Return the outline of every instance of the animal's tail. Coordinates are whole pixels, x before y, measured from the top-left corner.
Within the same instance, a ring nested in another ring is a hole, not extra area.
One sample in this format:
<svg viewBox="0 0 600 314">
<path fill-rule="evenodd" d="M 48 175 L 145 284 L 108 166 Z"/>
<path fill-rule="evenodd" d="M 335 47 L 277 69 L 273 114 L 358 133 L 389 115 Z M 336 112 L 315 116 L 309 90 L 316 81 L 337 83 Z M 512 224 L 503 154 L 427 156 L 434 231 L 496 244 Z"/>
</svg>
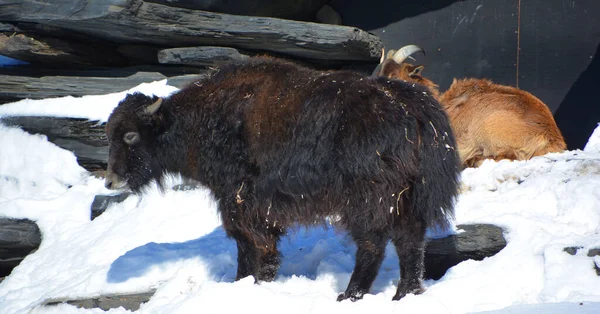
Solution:
<svg viewBox="0 0 600 314">
<path fill-rule="evenodd" d="M 420 128 L 419 171 L 415 181 L 412 199 L 414 203 L 413 209 L 415 217 L 421 217 L 425 222 L 428 228 L 443 230 L 447 228 L 454 217 L 454 205 L 458 193 L 460 168 L 460 164 L 455 140 L 445 112 L 440 108 L 439 112 L 434 113 Z"/>
</svg>

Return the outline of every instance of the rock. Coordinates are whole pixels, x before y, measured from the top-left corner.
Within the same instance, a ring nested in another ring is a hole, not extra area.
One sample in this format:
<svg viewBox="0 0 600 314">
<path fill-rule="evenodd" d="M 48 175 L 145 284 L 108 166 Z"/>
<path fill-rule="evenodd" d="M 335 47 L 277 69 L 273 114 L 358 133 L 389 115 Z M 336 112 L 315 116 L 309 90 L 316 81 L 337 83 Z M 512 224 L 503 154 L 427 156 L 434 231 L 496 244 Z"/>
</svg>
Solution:
<svg viewBox="0 0 600 314">
<path fill-rule="evenodd" d="M 0 277 L 4 277 L 10 274 L 13 268 L 17 266 L 26 256 L 37 249 L 41 243 L 41 233 L 36 223 L 27 219 L 22 219 L 0 218 Z"/>
<path fill-rule="evenodd" d="M 266 51 L 304 59 L 378 62 L 383 46 L 381 39 L 375 35 L 353 27 L 303 22 L 264 17 L 252 17 L 215 13 L 206 11 L 177 8 L 155 3 L 145 2 L 141 0 L 110 0 L 99 2 L 92 2 L 81 0 L 57 0 L 50 3 L 35 1 L 18 1 L 0 0 L 0 4 L 4 4 L 0 16 L 0 21 L 12 22 L 16 21 L 42 24 L 120 44 L 139 44 L 172 47 L 211 46 L 225 46 L 253 50 Z M 39 28 L 35 31 L 44 32 L 43 28 Z"/>
<path fill-rule="evenodd" d="M 72 139 L 84 144 L 91 146 L 100 147 L 107 146 L 107 139 L 105 135 L 104 126 L 96 121 L 91 121 L 86 119 L 68 118 L 43 117 L 37 116 L 12 116 L 1 118 L 3 123 L 10 126 L 18 126 L 29 133 L 36 134 L 45 134 L 51 142 L 57 138 Z"/>
<path fill-rule="evenodd" d="M 129 61 L 125 58 L 116 52 L 116 47 L 76 43 L 55 38 L 36 35 L 29 35 L 14 33 L 9 36 L 0 33 L 0 54 L 9 57 L 33 64 L 51 64 L 56 67 L 64 67 L 68 68 L 80 65 L 121 66 L 129 65 Z"/>
<path fill-rule="evenodd" d="M 98 74 L 103 74 L 107 76 L 70 76 L 58 75 L 37 77 L 31 76 L 6 75 L 0 74 L 0 103 L 12 102 L 27 98 L 30 99 L 42 99 L 46 98 L 70 96 L 79 97 L 87 95 L 100 95 L 119 92 L 132 88 L 142 83 L 147 83 L 167 79 L 168 84 L 179 88 L 188 83 L 201 78 L 206 75 L 197 73 L 193 74 L 179 75 L 168 77 L 158 72 L 136 72 L 130 75 L 122 77 L 117 75 L 130 71 L 115 70 L 114 72 L 106 71 Z"/>
<path fill-rule="evenodd" d="M 458 225 L 457 229 L 465 231 L 460 233 L 443 238 L 431 239 L 427 244 L 425 254 L 425 277 L 437 280 L 442 277 L 449 268 L 465 260 L 482 260 L 486 257 L 494 256 L 506 246 L 506 241 L 503 235 L 503 229 L 494 225 L 484 224 L 476 224 L 474 225 Z"/>
<path fill-rule="evenodd" d="M 177 48 L 165 49 L 158 52 L 158 59 L 159 63 L 164 64 L 188 65 L 211 66 L 217 66 L 229 62 L 243 60 L 249 56 L 240 53 L 237 49 L 225 47 L 188 47 L 186 48 Z"/>
<path fill-rule="evenodd" d="M 130 192 L 123 192 L 113 195 L 96 195 L 92 203 L 90 213 L 91 211 L 91 220 L 95 219 L 103 213 L 110 205 L 121 202 L 128 198 L 132 193 Z M 195 190 L 203 186 L 196 182 L 190 180 L 184 183 L 173 186 L 171 190 L 178 191 L 188 191 Z"/>
<path fill-rule="evenodd" d="M 574 246 L 572 247 L 566 247 L 562 250 L 565 252 L 571 255 L 576 255 L 578 250 L 584 248 L 580 246 Z"/>
<path fill-rule="evenodd" d="M 119 194 L 113 195 L 96 195 L 92 203 L 90 213 L 90 219 L 93 220 L 103 213 L 110 205 L 121 202 L 128 198 L 132 194 L 128 192 L 124 192 Z"/>
<path fill-rule="evenodd" d="M 112 77 L 89 77 L 67 76 L 54 76 L 34 77 L 7 75 L 0 75 L 0 84 L 3 88 L 0 91 L 0 100 L 9 101 L 14 101 L 27 98 L 32 99 L 40 99 L 53 97 L 95 95 L 99 95 L 118 92 L 134 87 L 142 83 L 156 81 L 166 79 L 164 75 L 155 72 L 153 73 L 138 73 L 124 78 Z"/>
<path fill-rule="evenodd" d="M 5 117 L 0 120 L 4 124 L 10 126 L 17 126 L 29 133 L 46 135 L 49 141 L 62 148 L 73 152 L 77 158 L 79 164 L 89 171 L 95 171 L 101 169 L 106 169 L 106 164 L 108 157 L 108 141 L 105 135 L 104 126 L 95 121 L 90 121 L 86 119 L 62 118 L 30 116 L 13 116 L 11 117 Z"/>
<path fill-rule="evenodd" d="M 588 251 L 587 256 L 590 257 L 600 256 L 600 247 L 596 248 L 593 248 Z M 599 275 L 600 277 L 600 265 L 598 261 L 600 261 L 600 259 L 598 259 L 596 258 L 593 262 L 594 269 L 598 277 Z"/>
<path fill-rule="evenodd" d="M 97 297 L 75 300 L 65 299 L 52 299 L 44 302 L 44 306 L 51 306 L 64 303 L 73 305 L 79 308 L 91 309 L 96 308 L 106 311 L 116 308 L 122 307 L 130 311 L 137 311 L 142 303 L 148 302 L 155 292 L 155 290 L 150 290 L 152 291 L 130 294 L 106 295 Z"/>
<path fill-rule="evenodd" d="M 0 23 L 0 32 L 16 32 L 17 30 L 17 29 L 14 25 L 5 23 Z"/>
<path fill-rule="evenodd" d="M 571 255 L 576 255 L 579 250 L 584 248 L 582 247 L 584 246 L 574 246 L 570 247 L 564 247 L 563 251 Z M 590 257 L 600 256 L 600 248 L 592 248 L 587 251 L 587 256 Z M 595 260 L 592 261 L 593 267 L 593 268 L 598 276 L 600 276 L 600 267 L 599 263 Z"/>
<path fill-rule="evenodd" d="M 588 257 L 599 256 L 600 256 L 600 248 L 593 248 L 589 250 L 587 254 Z"/>
</svg>

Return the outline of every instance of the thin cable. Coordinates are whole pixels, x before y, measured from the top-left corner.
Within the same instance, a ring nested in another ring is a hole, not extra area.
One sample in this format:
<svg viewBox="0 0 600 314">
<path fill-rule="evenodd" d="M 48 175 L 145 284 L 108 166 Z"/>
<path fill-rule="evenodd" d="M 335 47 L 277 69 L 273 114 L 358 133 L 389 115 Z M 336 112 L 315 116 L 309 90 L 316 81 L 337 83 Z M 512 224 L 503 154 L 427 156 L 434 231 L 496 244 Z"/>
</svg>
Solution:
<svg viewBox="0 0 600 314">
<path fill-rule="evenodd" d="M 519 85 L 519 74 L 520 54 L 520 50 L 521 50 L 520 46 L 520 42 L 521 12 L 521 0 L 518 0 L 517 11 L 518 9 L 517 15 L 518 13 L 517 32 L 517 44 L 516 65 L 516 86 L 518 89 Z"/>
</svg>

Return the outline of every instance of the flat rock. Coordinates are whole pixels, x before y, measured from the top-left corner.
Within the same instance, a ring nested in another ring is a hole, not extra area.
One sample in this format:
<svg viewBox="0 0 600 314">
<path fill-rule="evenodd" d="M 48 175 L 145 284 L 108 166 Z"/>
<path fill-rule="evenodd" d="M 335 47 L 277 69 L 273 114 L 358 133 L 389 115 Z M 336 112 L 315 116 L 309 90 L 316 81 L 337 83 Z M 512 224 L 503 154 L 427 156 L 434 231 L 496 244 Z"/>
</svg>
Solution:
<svg viewBox="0 0 600 314">
<path fill-rule="evenodd" d="M 130 311 L 137 311 L 142 303 L 149 301 L 156 291 L 152 290 L 147 292 L 127 294 L 121 294 L 107 295 L 90 298 L 72 300 L 67 298 L 61 299 L 54 299 L 48 300 L 43 304 L 46 306 L 51 306 L 64 303 L 72 305 L 79 308 L 91 309 L 96 308 L 106 311 L 116 308 L 122 307 Z"/>
<path fill-rule="evenodd" d="M 94 45 L 71 42 L 61 39 L 36 35 L 30 35 L 14 33 L 9 36 L 0 33 L 0 54 L 9 57 L 33 64 L 51 64 L 54 66 L 71 67 L 83 65 L 114 66 L 124 66 L 129 65 L 127 59 L 117 53 L 117 48 L 104 45 Z"/>
<path fill-rule="evenodd" d="M 135 72 L 134 74 L 123 77 L 119 76 L 71 76 L 55 75 L 38 77 L 0 74 L 0 103 L 16 101 L 23 99 L 42 99 L 46 98 L 70 96 L 79 97 L 87 95 L 101 95 L 123 91 L 134 87 L 142 83 L 148 83 L 167 79 L 167 84 L 180 88 L 182 86 L 194 80 L 204 77 L 204 74 L 190 74 L 168 77 L 158 72 Z"/>
<path fill-rule="evenodd" d="M 506 245 L 506 241 L 503 235 L 503 229 L 494 225 L 486 224 L 475 224 L 473 225 L 458 225 L 457 228 L 463 231 L 453 235 L 443 238 L 431 239 L 427 244 L 425 254 L 425 278 L 438 279 L 442 277 L 449 268 L 469 259 L 476 260 L 482 260 L 487 257 L 493 256 L 502 250 Z"/>
<path fill-rule="evenodd" d="M 180 8 L 137 0 L 109 0 L 100 2 L 80 0 L 57 0 L 52 2 L 0 0 L 3 9 L 0 13 L 0 22 L 22 22 L 37 23 L 63 29 L 120 44 L 143 44 L 170 47 L 221 46 L 271 52 L 304 59 L 357 61 L 378 62 L 383 46 L 381 39 L 375 35 L 353 27 L 304 22 L 264 17 L 251 17 Z"/>
<path fill-rule="evenodd" d="M 25 131 L 32 134 L 45 134 L 49 141 L 64 149 L 71 151 L 74 153 L 80 165 L 89 171 L 94 171 L 106 169 L 106 164 L 108 157 L 108 141 L 105 135 L 104 126 L 96 121 L 92 121 L 85 119 L 63 118 L 32 116 L 14 116 L 10 117 L 5 117 L 0 120 L 4 125 L 19 127 Z"/>
<path fill-rule="evenodd" d="M 184 48 L 177 48 L 165 49 L 158 52 L 158 59 L 159 63 L 164 64 L 188 65 L 211 66 L 217 66 L 226 63 L 246 59 L 248 56 L 239 52 L 237 49 L 226 47 L 188 47 Z"/>
<path fill-rule="evenodd" d="M 91 214 L 91 220 L 95 219 L 103 213 L 110 205 L 122 202 L 129 197 L 133 193 L 129 192 L 121 192 L 121 193 L 109 195 L 96 195 L 92 203 L 90 212 Z M 196 182 L 189 180 L 186 182 L 174 186 L 171 188 L 175 191 L 189 191 L 198 189 L 203 186 Z"/>
<path fill-rule="evenodd" d="M 41 234 L 39 228 L 35 222 L 27 219 L 22 219 L 0 218 L 0 277 L 4 277 L 10 274 L 11 270 L 15 267 L 29 254 L 37 249 L 41 243 Z"/>
<path fill-rule="evenodd" d="M 112 195 L 97 195 L 95 196 L 91 206 L 90 215 L 91 220 L 93 220 L 102 214 L 110 205 L 122 202 L 129 197 L 132 193 L 126 192 L 118 194 Z"/>
<path fill-rule="evenodd" d="M 593 248 L 589 249 L 588 253 L 587 254 L 588 257 L 600 256 L 600 247 L 596 247 L 598 248 Z"/>
<path fill-rule="evenodd" d="M 124 78 L 104 77 L 80 77 L 62 76 L 32 77 L 8 75 L 0 75 L 0 80 L 2 87 L 0 94 L 0 99 L 16 100 L 28 98 L 33 99 L 40 99 L 54 97 L 73 96 L 96 95 L 106 94 L 125 90 L 146 82 L 151 82 L 166 79 L 165 76 L 159 73 L 138 73 Z"/>
</svg>

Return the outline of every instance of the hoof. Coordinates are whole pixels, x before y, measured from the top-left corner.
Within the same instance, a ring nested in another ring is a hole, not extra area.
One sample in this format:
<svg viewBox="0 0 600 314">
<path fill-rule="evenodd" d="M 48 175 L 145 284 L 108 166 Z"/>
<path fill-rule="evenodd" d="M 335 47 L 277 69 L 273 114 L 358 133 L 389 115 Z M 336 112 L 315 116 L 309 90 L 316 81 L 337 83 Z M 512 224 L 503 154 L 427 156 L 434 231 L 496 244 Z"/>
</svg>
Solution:
<svg viewBox="0 0 600 314">
<path fill-rule="evenodd" d="M 349 299 L 353 302 L 362 299 L 362 298 L 364 294 L 359 292 L 349 293 L 345 292 L 343 293 L 338 295 L 337 300 L 338 302 L 341 301 L 348 299 Z"/>
<path fill-rule="evenodd" d="M 392 299 L 394 301 L 400 300 L 401 299 L 408 294 L 412 294 L 410 293 L 417 295 L 421 294 L 427 290 L 421 287 L 419 288 L 413 289 L 409 291 L 402 291 L 404 292 L 398 291 L 396 294 Z"/>
</svg>

